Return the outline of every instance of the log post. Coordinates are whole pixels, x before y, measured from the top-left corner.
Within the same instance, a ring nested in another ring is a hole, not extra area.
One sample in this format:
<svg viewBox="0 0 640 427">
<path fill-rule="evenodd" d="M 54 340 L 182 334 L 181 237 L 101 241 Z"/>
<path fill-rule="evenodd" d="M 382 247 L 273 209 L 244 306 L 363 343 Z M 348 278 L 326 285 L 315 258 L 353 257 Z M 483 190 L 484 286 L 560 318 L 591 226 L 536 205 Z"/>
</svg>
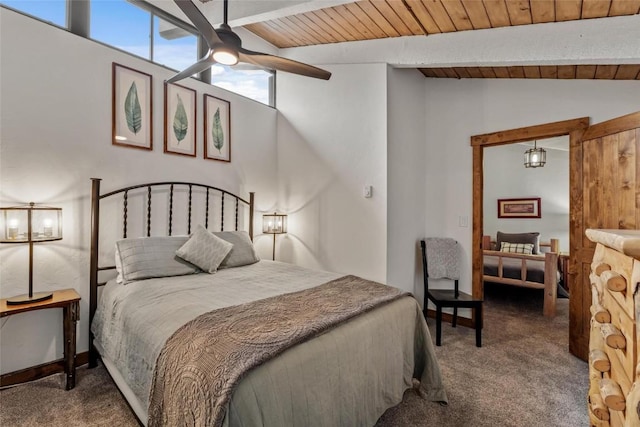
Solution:
<svg viewBox="0 0 640 427">
<path fill-rule="evenodd" d="M 602 272 L 601 277 L 602 281 L 607 285 L 608 289 L 612 291 L 619 292 L 626 291 L 627 287 L 627 283 L 624 277 L 618 273 L 610 270 Z"/>
<path fill-rule="evenodd" d="M 600 323 L 611 323 L 611 316 L 608 310 L 601 305 L 599 296 L 598 289 L 593 283 L 592 286 L 592 304 L 590 310 L 593 319 Z"/>
<path fill-rule="evenodd" d="M 598 386 L 598 382 L 592 381 L 590 387 L 588 397 L 591 411 L 595 417 L 599 419 L 599 420 L 608 421 L 610 417 L 609 410 L 605 404 L 603 400 Z"/>
<path fill-rule="evenodd" d="M 609 372 L 611 368 L 611 365 L 608 357 L 606 353 L 600 349 L 592 349 L 589 353 L 589 364 L 598 371 L 603 372 Z"/>
<path fill-rule="evenodd" d="M 626 405 L 625 397 L 619 385 L 614 381 L 610 379 L 603 378 L 600 382 L 600 392 L 602 399 L 607 407 L 613 410 L 619 411 L 623 411 L 625 409 Z"/>
<path fill-rule="evenodd" d="M 619 329 L 610 323 L 606 323 L 601 325 L 602 335 L 606 344 L 610 347 L 616 349 L 626 349 L 626 339 Z"/>
<path fill-rule="evenodd" d="M 619 329 L 614 326 L 610 323 L 603 323 L 600 329 L 602 332 L 602 336 L 604 339 L 604 341 L 609 347 L 617 349 L 625 349 L 627 346 L 627 340 Z"/>
<path fill-rule="evenodd" d="M 608 271 L 611 270 L 611 266 L 605 263 L 600 262 L 598 263 L 593 263 L 592 266 L 592 270 L 596 275 L 600 276 L 604 271 Z"/>
</svg>

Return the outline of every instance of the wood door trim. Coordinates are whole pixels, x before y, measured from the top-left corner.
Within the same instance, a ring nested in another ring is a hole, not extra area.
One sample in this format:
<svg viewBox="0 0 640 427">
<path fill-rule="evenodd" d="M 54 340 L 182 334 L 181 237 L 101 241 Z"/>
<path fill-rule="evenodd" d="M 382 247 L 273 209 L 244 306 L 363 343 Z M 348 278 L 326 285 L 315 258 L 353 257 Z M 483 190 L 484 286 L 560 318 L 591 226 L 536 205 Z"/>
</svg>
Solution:
<svg viewBox="0 0 640 427">
<path fill-rule="evenodd" d="M 575 130 L 584 130 L 589 126 L 590 120 L 588 116 L 574 119 L 508 130 L 479 135 L 471 136 L 471 146 L 488 146 L 508 144 L 536 139 L 541 139 L 559 136 L 568 135 Z"/>
<path fill-rule="evenodd" d="M 583 140 L 590 140 L 603 137 L 628 130 L 637 128 L 637 125 L 640 120 L 640 112 L 636 112 L 630 114 L 599 123 L 592 126 L 586 131 L 582 137 Z"/>
<path fill-rule="evenodd" d="M 540 139 L 565 135 L 570 135 L 570 158 L 573 162 L 572 149 L 579 145 L 582 135 L 589 126 L 590 120 L 589 116 L 580 118 L 508 130 L 480 135 L 471 136 L 471 145 L 473 149 L 473 195 L 472 262 L 472 293 L 474 297 L 481 298 L 485 295 L 482 281 L 483 271 L 482 246 L 483 220 L 483 165 L 484 147 L 502 145 L 536 139 Z M 570 275 L 576 258 L 576 254 L 570 253 L 569 271 Z M 575 182 L 576 175 L 570 173 L 570 187 L 581 183 Z M 570 215 L 571 221 L 578 220 L 574 215 L 574 205 L 570 204 Z M 570 239 L 576 238 L 570 235 Z"/>
</svg>

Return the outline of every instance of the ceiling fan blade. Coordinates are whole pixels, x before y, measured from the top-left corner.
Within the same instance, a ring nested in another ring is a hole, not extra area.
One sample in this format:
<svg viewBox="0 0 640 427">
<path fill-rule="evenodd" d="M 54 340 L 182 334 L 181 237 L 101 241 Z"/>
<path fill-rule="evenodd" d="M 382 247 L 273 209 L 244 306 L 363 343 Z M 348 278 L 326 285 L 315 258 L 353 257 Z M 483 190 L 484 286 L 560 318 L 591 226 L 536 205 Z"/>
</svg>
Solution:
<svg viewBox="0 0 640 427">
<path fill-rule="evenodd" d="M 189 77 L 206 69 L 212 66 L 215 62 L 208 56 L 206 56 L 197 62 L 186 69 L 176 74 L 166 81 L 168 83 L 174 83 L 185 78 Z"/>
<path fill-rule="evenodd" d="M 325 70 L 306 64 L 289 59 L 273 55 L 269 55 L 264 53 L 250 51 L 240 47 L 239 52 L 239 61 L 248 63 L 269 69 L 274 69 L 280 71 L 292 73 L 301 75 L 325 80 L 329 80 L 331 73 Z"/>
<path fill-rule="evenodd" d="M 210 49 L 216 44 L 222 43 L 218 35 L 211 24 L 191 0 L 174 0 L 178 6 L 192 22 L 205 39 Z"/>
</svg>

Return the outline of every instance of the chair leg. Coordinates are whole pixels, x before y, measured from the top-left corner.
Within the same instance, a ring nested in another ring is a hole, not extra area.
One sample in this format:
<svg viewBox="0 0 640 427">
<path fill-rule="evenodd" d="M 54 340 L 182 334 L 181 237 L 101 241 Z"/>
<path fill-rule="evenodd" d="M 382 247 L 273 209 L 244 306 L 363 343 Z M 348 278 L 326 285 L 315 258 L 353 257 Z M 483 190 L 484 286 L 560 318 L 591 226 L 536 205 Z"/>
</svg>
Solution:
<svg viewBox="0 0 640 427">
<path fill-rule="evenodd" d="M 478 347 L 482 347 L 481 337 L 482 325 L 482 303 L 481 303 L 476 306 L 475 312 L 476 318 L 475 326 L 476 330 L 476 346 Z"/>
<path fill-rule="evenodd" d="M 441 332 L 442 312 L 442 307 L 437 305 L 436 310 L 436 346 L 441 346 Z"/>
<path fill-rule="evenodd" d="M 453 309 L 452 327 L 454 327 L 454 329 L 457 325 L 457 318 L 458 308 L 459 307 L 455 306 L 454 305 Z"/>
</svg>

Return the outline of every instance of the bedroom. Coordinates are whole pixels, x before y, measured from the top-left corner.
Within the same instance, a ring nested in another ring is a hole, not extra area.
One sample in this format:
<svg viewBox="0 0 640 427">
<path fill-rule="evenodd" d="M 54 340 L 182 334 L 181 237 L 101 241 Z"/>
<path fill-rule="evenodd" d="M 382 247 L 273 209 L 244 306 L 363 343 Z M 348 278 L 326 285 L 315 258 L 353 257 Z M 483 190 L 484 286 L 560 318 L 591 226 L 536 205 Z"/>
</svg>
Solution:
<svg viewBox="0 0 640 427">
<path fill-rule="evenodd" d="M 0 12 L 2 70 L 2 206 L 34 201 L 64 208 L 64 241 L 38 247 L 34 271 L 37 289 L 76 288 L 82 297 L 80 330 L 88 329 L 88 211 L 89 177 L 105 178 L 110 189 L 137 182 L 171 179 L 206 180 L 239 193 L 257 192 L 258 211 L 271 212 L 275 208 L 290 213 L 290 235 L 278 239 L 278 259 L 314 268 L 347 272 L 414 291 L 420 301 L 422 292 L 415 244 L 418 237 L 442 233 L 458 239 L 467 253 L 471 252 L 470 228 L 459 227 L 459 217 L 470 217 L 472 204 L 470 135 L 585 116 L 595 123 L 640 110 L 638 81 L 440 79 L 426 78 L 415 70 L 387 66 L 401 60 L 394 44 L 374 52 L 361 44 L 336 52 L 331 45 L 296 49 L 289 53 L 297 59 L 325 66 L 335 74 L 329 82 L 315 82 L 282 73 L 277 76 L 278 111 L 192 80 L 189 86 L 232 101 L 234 158 L 229 165 L 195 159 L 162 154 L 162 83 L 173 71 L 58 30 L 3 8 Z M 539 55 L 549 62 L 609 58 L 612 44 L 619 48 L 619 62 L 639 63 L 636 41 L 638 16 L 615 19 L 617 26 L 602 22 L 563 25 L 559 33 L 537 31 L 534 26 L 502 29 L 513 41 L 539 37 L 547 42 L 529 55 Z M 111 62 L 122 63 L 154 75 L 154 151 L 146 152 L 111 146 Z M 43 312 L 8 321 L 2 328 L 1 368 L 3 374 L 48 362 L 61 355 L 60 314 Z M 2 245 L 2 296 L 25 292 L 27 249 Z M 447 46 L 439 46 L 419 61 L 434 64 L 479 62 L 473 51 L 488 39 L 460 33 L 448 43 L 476 38 L 480 41 L 457 53 L 458 59 L 447 55 Z M 525 54 L 512 45 L 485 53 L 498 62 L 528 61 Z M 571 38 L 567 49 L 553 49 L 551 38 L 580 32 L 587 43 Z M 261 258 L 271 257 L 270 237 L 260 235 L 256 241 Z M 79 334 L 78 352 L 88 349 L 86 334 Z M 373 198 L 360 197 L 364 184 L 373 186 Z M 470 257 L 463 268 L 463 282 L 471 276 Z M 60 126 L 73 118 L 74 126 Z M 327 129 L 327 121 L 341 124 Z M 39 335 L 25 339 L 34 329 Z M 354 54 L 345 59 L 347 49 Z"/>
</svg>

